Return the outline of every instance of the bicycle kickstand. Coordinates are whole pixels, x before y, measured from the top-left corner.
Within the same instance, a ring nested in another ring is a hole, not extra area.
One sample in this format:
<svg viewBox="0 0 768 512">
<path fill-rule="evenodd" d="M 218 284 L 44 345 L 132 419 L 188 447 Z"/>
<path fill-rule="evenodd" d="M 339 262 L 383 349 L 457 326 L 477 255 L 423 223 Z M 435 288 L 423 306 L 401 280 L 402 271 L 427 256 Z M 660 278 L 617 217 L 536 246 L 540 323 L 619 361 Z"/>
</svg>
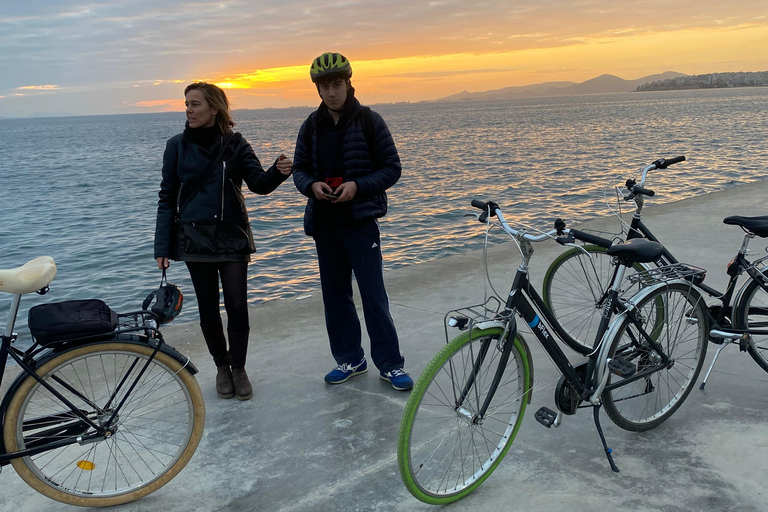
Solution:
<svg viewBox="0 0 768 512">
<path fill-rule="evenodd" d="M 620 471 L 614 462 L 612 455 L 612 450 L 608 447 L 600 424 L 599 415 L 601 404 L 593 406 L 595 424 L 608 460 L 610 465 L 613 472 L 619 473 Z"/>
</svg>

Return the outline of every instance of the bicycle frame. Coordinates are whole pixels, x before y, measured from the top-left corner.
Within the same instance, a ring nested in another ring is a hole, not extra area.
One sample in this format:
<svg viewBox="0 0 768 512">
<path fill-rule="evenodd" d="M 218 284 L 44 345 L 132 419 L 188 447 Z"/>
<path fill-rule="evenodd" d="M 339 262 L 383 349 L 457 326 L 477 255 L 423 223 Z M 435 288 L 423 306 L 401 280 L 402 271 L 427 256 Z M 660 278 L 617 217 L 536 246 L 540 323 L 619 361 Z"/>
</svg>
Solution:
<svg viewBox="0 0 768 512">
<path fill-rule="evenodd" d="M 604 390 L 616 389 L 661 370 L 669 362 L 669 358 L 662 348 L 643 328 L 640 321 L 630 316 L 640 335 L 661 357 L 662 365 L 642 371 L 613 385 L 606 385 L 609 373 L 605 368 L 608 362 L 603 341 L 610 326 L 623 322 L 618 315 L 630 315 L 630 309 L 623 301 L 619 300 L 619 285 L 624 277 L 626 266 L 618 265 L 608 296 L 608 301 L 604 307 L 601 321 L 587 365 L 585 377 L 581 378 L 541 318 L 543 317 L 559 337 L 564 337 L 562 328 L 529 281 L 528 264 L 533 251 L 523 248 L 524 258 L 516 273 L 502 313 L 497 318 L 505 323 L 505 329 L 500 341 L 505 344 L 501 360 L 506 361 L 511 345 L 509 341 L 514 339 L 517 333 L 515 314 L 519 314 L 526 322 L 565 380 L 577 393 L 582 401 L 588 401 L 594 405 L 600 404 L 600 396 Z M 493 381 L 483 405 L 477 416 L 482 419 L 498 386 L 505 364 L 499 364 Z M 473 371 L 456 402 L 459 409 L 474 382 L 475 376 Z M 482 364 L 488 347 L 484 348 L 475 361 L 475 368 Z M 531 244 L 526 239 L 516 240 L 524 246 Z M 616 324 L 611 323 L 612 318 Z"/>
</svg>

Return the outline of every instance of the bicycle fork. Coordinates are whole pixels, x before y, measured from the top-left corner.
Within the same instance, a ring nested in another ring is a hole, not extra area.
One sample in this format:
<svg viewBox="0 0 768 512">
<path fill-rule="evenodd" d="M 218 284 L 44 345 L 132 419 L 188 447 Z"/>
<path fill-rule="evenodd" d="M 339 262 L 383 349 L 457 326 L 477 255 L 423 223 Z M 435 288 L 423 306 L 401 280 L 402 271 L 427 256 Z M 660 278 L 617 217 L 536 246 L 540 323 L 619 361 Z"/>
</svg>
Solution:
<svg viewBox="0 0 768 512">
<path fill-rule="evenodd" d="M 514 340 L 517 330 L 515 319 L 513 315 L 498 340 L 502 352 L 490 387 L 481 407 L 475 414 L 463 407 L 464 401 L 471 392 L 480 373 L 480 370 L 491 347 L 493 340 L 489 339 L 481 343 L 480 349 L 476 357 L 473 356 L 473 368 L 456 400 L 456 412 L 471 423 L 477 425 L 481 424 L 505 371 L 512 347 L 509 341 Z M 470 325 L 470 338 L 472 329 Z"/>
</svg>

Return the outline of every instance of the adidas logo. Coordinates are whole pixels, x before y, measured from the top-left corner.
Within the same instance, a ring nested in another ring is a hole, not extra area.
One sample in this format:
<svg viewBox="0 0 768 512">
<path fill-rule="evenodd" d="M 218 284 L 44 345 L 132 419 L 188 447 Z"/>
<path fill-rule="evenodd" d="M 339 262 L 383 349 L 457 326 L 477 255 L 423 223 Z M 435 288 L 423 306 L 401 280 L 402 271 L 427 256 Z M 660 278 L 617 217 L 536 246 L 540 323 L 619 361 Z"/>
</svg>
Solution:
<svg viewBox="0 0 768 512">
<path fill-rule="evenodd" d="M 374 242 L 372 246 L 370 247 L 373 249 L 378 247 L 378 244 Z"/>
</svg>

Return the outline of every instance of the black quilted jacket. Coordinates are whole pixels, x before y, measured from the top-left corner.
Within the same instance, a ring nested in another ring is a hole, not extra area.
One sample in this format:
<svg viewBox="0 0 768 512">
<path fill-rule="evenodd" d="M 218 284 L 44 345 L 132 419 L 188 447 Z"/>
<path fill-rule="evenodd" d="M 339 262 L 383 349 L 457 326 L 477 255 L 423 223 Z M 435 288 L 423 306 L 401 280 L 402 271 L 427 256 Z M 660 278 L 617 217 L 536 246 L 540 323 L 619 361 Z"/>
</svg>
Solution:
<svg viewBox="0 0 768 512">
<path fill-rule="evenodd" d="M 361 120 L 362 107 L 357 99 L 352 98 L 351 107 L 344 109 L 339 123 L 346 123 L 343 138 L 344 181 L 354 181 L 359 189 L 352 201 L 352 217 L 355 222 L 384 216 L 387 212 L 387 196 L 385 191 L 399 180 L 401 173 L 401 164 L 396 147 L 386 124 L 378 113 L 372 112 L 375 153 L 375 164 L 364 135 Z M 323 103 L 318 110 L 312 113 L 302 125 L 299 131 L 293 162 L 293 180 L 298 190 L 308 198 L 304 218 L 304 228 L 307 235 L 313 235 L 313 214 L 315 199 L 310 187 L 318 178 L 317 153 L 316 147 L 317 141 L 316 119 L 318 115 L 329 115 Z M 304 133 L 309 123 L 313 125 L 312 147 L 307 147 Z"/>
</svg>

